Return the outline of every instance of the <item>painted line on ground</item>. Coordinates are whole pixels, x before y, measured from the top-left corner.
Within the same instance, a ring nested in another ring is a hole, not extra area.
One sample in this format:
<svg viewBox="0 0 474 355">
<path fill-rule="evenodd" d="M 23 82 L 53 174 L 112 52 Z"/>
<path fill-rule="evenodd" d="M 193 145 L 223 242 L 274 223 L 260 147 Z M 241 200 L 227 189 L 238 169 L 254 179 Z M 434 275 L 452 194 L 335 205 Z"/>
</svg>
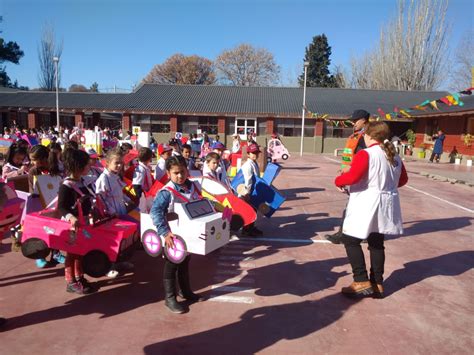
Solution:
<svg viewBox="0 0 474 355">
<path fill-rule="evenodd" d="M 431 194 L 424 191 L 420 190 L 408 185 L 406 185 L 404 186 L 415 191 L 433 198 L 446 203 L 450 205 L 454 206 L 468 212 L 473 213 L 474 213 L 474 210 L 472 210 L 470 209 L 457 204 L 441 198 L 437 196 Z"/>
<path fill-rule="evenodd" d="M 317 239 L 299 239 L 277 238 L 255 237 L 257 238 L 248 238 L 234 239 L 244 242 L 257 242 L 261 241 L 270 242 L 292 243 L 300 243 L 304 244 L 317 243 L 327 244 L 332 242 L 327 240 Z"/>
<path fill-rule="evenodd" d="M 254 278 L 249 277 L 246 275 L 238 276 L 240 277 L 227 278 L 222 275 L 220 276 L 214 276 L 212 280 L 216 283 L 223 283 L 242 284 L 254 284 L 255 282 Z"/>
<path fill-rule="evenodd" d="M 256 290 L 251 288 L 245 287 L 235 286 L 221 285 L 217 284 L 219 285 L 212 285 L 211 290 L 212 288 L 213 292 L 244 292 L 248 293 L 253 292 Z"/>
<path fill-rule="evenodd" d="M 225 295 L 221 295 L 215 296 L 211 295 L 209 301 L 218 302 L 232 303 L 236 303 L 253 304 L 254 302 L 253 298 L 249 297 L 229 296 Z"/>
</svg>

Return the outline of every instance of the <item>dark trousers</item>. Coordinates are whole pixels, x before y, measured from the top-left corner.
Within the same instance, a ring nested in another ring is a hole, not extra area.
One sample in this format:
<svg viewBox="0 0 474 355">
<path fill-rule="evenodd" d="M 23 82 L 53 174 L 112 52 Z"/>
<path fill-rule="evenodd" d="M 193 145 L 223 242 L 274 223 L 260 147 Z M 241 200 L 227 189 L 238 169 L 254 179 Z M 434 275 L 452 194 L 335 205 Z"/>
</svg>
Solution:
<svg viewBox="0 0 474 355">
<path fill-rule="evenodd" d="M 362 239 L 353 237 L 343 234 L 340 241 L 344 244 L 349 261 L 351 265 L 354 279 L 355 282 L 363 282 L 369 280 L 366 267 L 364 255 L 361 245 Z M 384 247 L 384 235 L 379 233 L 371 233 L 368 238 L 368 242 L 370 254 L 370 281 L 380 284 L 383 284 L 383 278 L 385 258 Z"/>
<path fill-rule="evenodd" d="M 182 263 L 178 264 L 173 263 L 166 258 L 165 257 L 165 262 L 163 272 L 163 279 L 174 280 L 176 280 L 177 273 L 180 274 L 187 274 L 188 272 L 190 256 L 189 254 L 184 260 Z"/>
<path fill-rule="evenodd" d="M 439 161 L 440 159 L 441 154 L 437 154 L 433 152 L 432 152 L 431 156 L 429 160 L 430 160 L 432 163 L 435 158 L 436 158 L 436 161 Z"/>
</svg>

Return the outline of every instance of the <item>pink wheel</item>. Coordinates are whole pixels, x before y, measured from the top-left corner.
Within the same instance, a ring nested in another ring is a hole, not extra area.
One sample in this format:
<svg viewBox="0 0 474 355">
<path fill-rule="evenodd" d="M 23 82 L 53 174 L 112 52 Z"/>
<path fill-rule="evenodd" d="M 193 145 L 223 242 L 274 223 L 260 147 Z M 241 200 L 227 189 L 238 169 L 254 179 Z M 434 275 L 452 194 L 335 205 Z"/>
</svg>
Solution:
<svg viewBox="0 0 474 355">
<path fill-rule="evenodd" d="M 175 237 L 173 241 L 174 243 L 174 248 L 169 248 L 165 247 L 164 249 L 164 253 L 170 262 L 177 264 L 181 263 L 186 257 L 187 255 L 187 249 L 185 241 L 179 236 L 175 235 Z"/>
<path fill-rule="evenodd" d="M 161 254 L 163 249 L 162 247 L 161 238 L 160 238 L 155 230 L 149 229 L 144 232 L 142 236 L 142 242 L 144 249 L 148 255 L 152 256 L 153 257 L 157 257 Z"/>
</svg>

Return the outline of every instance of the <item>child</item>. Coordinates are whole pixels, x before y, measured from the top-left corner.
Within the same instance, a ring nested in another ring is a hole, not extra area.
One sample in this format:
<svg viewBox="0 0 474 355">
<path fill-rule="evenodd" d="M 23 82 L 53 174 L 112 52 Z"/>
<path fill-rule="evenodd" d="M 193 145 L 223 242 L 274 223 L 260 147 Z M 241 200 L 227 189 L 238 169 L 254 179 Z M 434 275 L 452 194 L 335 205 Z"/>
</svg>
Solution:
<svg viewBox="0 0 474 355">
<path fill-rule="evenodd" d="M 27 151 L 25 148 L 21 147 L 14 142 L 9 148 L 7 152 L 6 159 L 7 163 L 3 166 L 2 171 L 2 178 L 5 180 L 18 176 L 23 175 L 27 173 L 27 166 L 23 164 L 25 159 L 27 156 Z"/>
<path fill-rule="evenodd" d="M 350 170 L 335 178 L 335 185 L 343 192 L 345 186 L 350 186 L 350 195 L 342 232 L 341 240 L 345 247 L 348 258 L 352 267 L 354 282 L 347 287 L 342 288 L 342 293 L 350 296 L 375 294 L 377 298 L 383 298 L 384 294 L 383 283 L 383 277 L 385 256 L 384 251 L 384 234 L 394 235 L 403 233 L 401 210 L 398 188 L 407 183 L 408 177 L 404 166 L 393 145 L 389 140 L 390 130 L 386 122 L 368 122 L 363 139 L 366 147 L 356 153 L 352 161 Z M 370 278 L 368 277 L 363 252 L 361 246 L 363 240 L 368 240 L 370 255 Z"/>
<path fill-rule="evenodd" d="M 115 148 L 107 152 L 106 159 L 106 167 L 95 183 L 95 190 L 96 194 L 101 195 L 105 203 L 108 214 L 113 215 L 127 217 L 129 207 L 133 205 L 132 201 L 123 193 L 123 189 L 126 185 L 121 179 L 119 174 L 122 170 L 123 164 L 123 159 L 122 152 L 119 148 Z M 117 269 L 118 263 L 112 265 L 111 269 L 107 275 L 110 278 L 114 278 L 119 275 Z M 121 262 L 120 267 L 124 269 L 129 269 L 133 268 L 133 264 L 126 262 Z"/>
<path fill-rule="evenodd" d="M 58 143 L 52 142 L 54 143 L 50 143 L 48 147 L 53 154 L 50 154 L 49 159 L 49 164 L 50 168 L 52 167 L 56 167 L 57 165 L 58 171 L 58 175 L 64 176 L 65 172 L 64 171 L 64 165 L 62 161 L 62 149 L 60 144 Z"/>
<path fill-rule="evenodd" d="M 120 179 L 119 173 L 121 172 L 123 163 L 123 157 L 120 149 L 114 148 L 107 153 L 106 160 L 106 167 L 95 183 L 96 193 L 102 195 L 109 214 L 118 216 L 123 215 L 128 215 L 127 206 L 131 201 L 124 195 L 123 190 L 126 184 Z"/>
<path fill-rule="evenodd" d="M 259 168 L 257 162 L 258 157 L 260 152 L 259 145 L 253 143 L 248 146 L 247 151 L 248 158 L 242 166 L 241 169 L 243 174 L 244 180 L 244 185 L 243 189 L 239 189 L 238 195 L 245 200 L 249 199 L 255 187 L 256 181 L 256 177 L 259 177 Z M 255 222 L 242 229 L 242 236 L 261 236 L 263 232 L 255 227 Z"/>
<path fill-rule="evenodd" d="M 241 145 L 240 136 L 238 134 L 234 134 L 233 137 L 232 149 L 232 153 L 240 153 L 241 151 Z"/>
<path fill-rule="evenodd" d="M 171 140 L 170 138 L 169 145 L 173 148 L 172 155 L 172 156 L 176 156 L 181 155 L 181 152 L 180 145 L 177 139 L 173 138 Z"/>
<path fill-rule="evenodd" d="M 95 183 L 103 171 L 103 167 L 102 166 L 98 160 L 99 159 L 99 155 L 97 153 L 93 148 L 89 148 L 86 152 L 88 153 L 90 160 L 90 164 L 91 164 L 89 172 L 87 176 L 91 183 L 95 184 Z"/>
<path fill-rule="evenodd" d="M 217 171 L 220 161 L 220 157 L 218 153 L 214 152 L 209 152 L 211 153 L 208 153 L 205 159 L 205 163 L 203 167 L 203 176 L 208 177 L 210 177 L 218 181 L 220 181 L 220 175 Z"/>
<path fill-rule="evenodd" d="M 43 145 L 37 145 L 32 147 L 29 156 L 31 162 L 31 166 L 28 175 L 29 192 L 31 193 L 33 198 L 35 197 L 39 198 L 39 190 L 36 184 L 36 177 L 40 175 L 49 175 L 55 178 L 59 184 L 62 180 L 56 158 L 56 154 Z M 54 266 L 59 263 L 64 263 L 65 257 L 57 250 L 52 250 L 49 263 L 44 259 L 36 259 L 36 263 L 37 267 L 42 268 L 49 266 Z M 30 208 L 26 213 L 38 212 Z"/>
<path fill-rule="evenodd" d="M 134 172 L 133 176 L 132 185 L 136 194 L 138 200 L 139 200 L 143 192 L 148 192 L 153 184 L 153 178 L 151 173 L 150 164 L 152 160 L 153 156 L 151 149 L 143 147 L 138 151 L 138 159 L 139 163 Z"/>
<path fill-rule="evenodd" d="M 218 176 L 219 174 L 219 178 L 218 180 L 225 185 L 228 189 L 232 190 L 231 184 L 229 179 L 227 175 L 227 171 L 229 164 L 226 164 L 227 160 L 226 162 L 222 157 L 225 147 L 223 143 L 219 142 L 215 142 L 211 147 L 212 150 L 219 155 L 220 159 L 219 160 L 219 164 L 217 170 Z"/>
<path fill-rule="evenodd" d="M 167 214 L 174 211 L 174 204 L 197 200 L 201 198 L 200 191 L 195 183 L 191 182 L 188 178 L 188 173 L 185 159 L 179 155 L 166 160 L 166 170 L 170 180 L 165 186 L 157 195 L 154 201 L 150 214 L 154 224 L 157 228 L 158 234 L 164 236 L 166 247 L 173 247 L 173 242 L 174 236 L 168 225 L 167 218 Z M 189 301 L 196 302 L 204 300 L 201 296 L 192 292 L 189 280 L 189 263 L 190 257 L 189 254 L 181 264 L 174 264 L 166 258 L 163 273 L 163 280 L 165 292 L 165 304 L 172 313 L 185 313 L 185 307 L 176 301 L 176 275 L 184 298 Z"/>
<path fill-rule="evenodd" d="M 196 161 L 194 157 L 192 157 L 192 149 L 191 145 L 187 144 L 184 144 L 182 148 L 182 156 L 185 158 L 187 165 L 189 171 L 194 170 L 199 170 L 196 165 Z"/>
<path fill-rule="evenodd" d="M 158 147 L 158 152 L 160 156 L 160 158 L 157 163 L 157 165 L 155 169 L 155 180 L 162 181 L 160 182 L 166 183 L 167 181 L 166 166 L 165 168 L 167 158 L 171 156 L 173 148 L 170 146 L 166 144 L 160 144 Z"/>
<path fill-rule="evenodd" d="M 65 169 L 69 172 L 68 176 L 60 187 L 58 195 L 58 210 L 63 219 L 69 221 L 73 230 L 77 228 L 79 224 L 78 218 L 79 214 L 77 201 L 80 199 L 83 213 L 85 217 L 92 211 L 92 199 L 94 195 L 93 190 L 84 184 L 83 178 L 89 170 L 90 160 L 86 152 L 79 150 L 72 150 L 69 152 L 65 153 L 65 162 L 64 160 Z M 66 291 L 71 293 L 82 294 L 87 294 L 96 291 L 84 277 L 82 269 L 82 257 L 75 254 L 67 253 L 65 264 L 65 277 L 67 284 Z M 86 222 L 89 219 L 85 218 Z"/>
</svg>

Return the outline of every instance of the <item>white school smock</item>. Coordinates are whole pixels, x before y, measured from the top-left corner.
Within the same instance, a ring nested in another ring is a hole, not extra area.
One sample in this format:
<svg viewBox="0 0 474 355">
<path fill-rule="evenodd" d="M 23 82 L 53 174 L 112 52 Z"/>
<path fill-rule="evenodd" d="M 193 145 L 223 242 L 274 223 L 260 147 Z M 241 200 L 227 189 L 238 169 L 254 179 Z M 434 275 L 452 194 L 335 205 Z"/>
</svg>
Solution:
<svg viewBox="0 0 474 355">
<path fill-rule="evenodd" d="M 110 214 L 125 215 L 127 214 L 127 210 L 125 202 L 130 200 L 123 194 L 123 187 L 127 185 L 122 181 L 119 175 L 112 173 L 106 169 L 104 169 L 103 173 L 100 175 L 95 184 L 96 189 L 96 193 L 101 195 L 106 205 L 107 209 Z"/>
<path fill-rule="evenodd" d="M 133 176 L 132 185 L 142 185 L 142 190 L 148 192 L 150 189 L 153 184 L 153 181 L 151 173 L 150 168 L 142 162 L 139 162 L 138 166 L 135 169 Z"/>
<path fill-rule="evenodd" d="M 382 234 L 397 235 L 403 233 L 401 209 L 398 188 L 399 181 L 402 169 L 402 163 L 399 156 L 395 156 L 396 166 L 391 165 L 380 145 L 375 145 L 365 149 L 369 156 L 369 164 L 367 177 L 356 183 L 350 186 L 350 195 L 343 226 L 343 233 L 347 235 L 361 239 L 367 239 L 370 233 L 377 232 Z"/>
<path fill-rule="evenodd" d="M 248 158 L 242 166 L 241 168 L 244 179 L 244 185 L 246 190 L 246 194 L 251 193 L 252 188 L 256 182 L 256 177 L 260 176 L 259 175 L 259 168 L 257 163 Z M 238 197 L 243 196 L 245 195 L 239 195 L 240 196 Z"/>
<path fill-rule="evenodd" d="M 155 180 L 156 180 L 160 181 L 162 177 L 166 174 L 166 160 L 161 157 L 160 158 L 157 163 L 155 170 Z"/>
</svg>

